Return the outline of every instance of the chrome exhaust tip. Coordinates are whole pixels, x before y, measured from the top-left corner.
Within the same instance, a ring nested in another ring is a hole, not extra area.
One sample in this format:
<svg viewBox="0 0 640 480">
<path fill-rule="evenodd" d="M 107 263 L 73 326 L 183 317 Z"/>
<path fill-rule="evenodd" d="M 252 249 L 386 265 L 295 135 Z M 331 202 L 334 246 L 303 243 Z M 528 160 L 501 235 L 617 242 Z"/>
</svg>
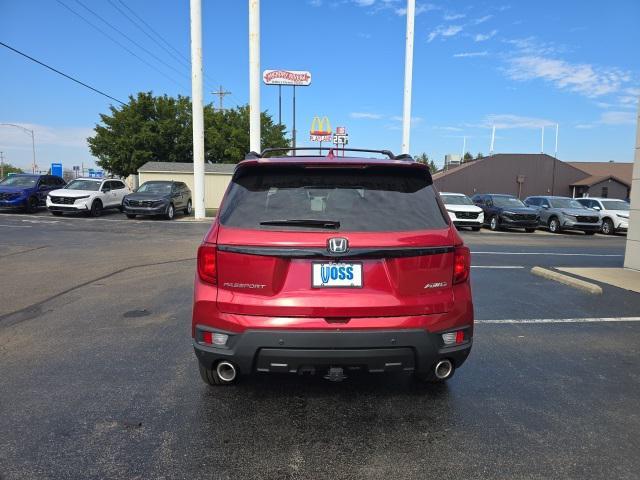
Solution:
<svg viewBox="0 0 640 480">
<path fill-rule="evenodd" d="M 453 373 L 454 368 L 452 363 L 449 359 L 445 359 L 440 361 L 436 364 L 434 372 L 436 377 L 440 380 L 444 380 L 450 377 Z"/>
<path fill-rule="evenodd" d="M 237 373 L 236 368 L 232 363 L 225 361 L 220 361 L 217 365 L 216 370 L 217 374 L 222 381 L 226 383 L 229 383 L 234 381 L 236 377 Z"/>
</svg>

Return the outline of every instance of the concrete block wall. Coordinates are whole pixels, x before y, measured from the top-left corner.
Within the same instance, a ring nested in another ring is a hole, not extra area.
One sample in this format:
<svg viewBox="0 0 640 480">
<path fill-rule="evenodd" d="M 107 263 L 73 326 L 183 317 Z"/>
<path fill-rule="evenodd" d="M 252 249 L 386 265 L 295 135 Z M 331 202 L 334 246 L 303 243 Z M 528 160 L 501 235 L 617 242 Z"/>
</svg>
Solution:
<svg viewBox="0 0 640 480">
<path fill-rule="evenodd" d="M 632 178 L 630 215 L 629 229 L 626 242 L 625 261 L 624 266 L 631 269 L 640 270 L 640 99 L 639 99 L 637 123 L 636 142 L 633 173 Z"/>
</svg>

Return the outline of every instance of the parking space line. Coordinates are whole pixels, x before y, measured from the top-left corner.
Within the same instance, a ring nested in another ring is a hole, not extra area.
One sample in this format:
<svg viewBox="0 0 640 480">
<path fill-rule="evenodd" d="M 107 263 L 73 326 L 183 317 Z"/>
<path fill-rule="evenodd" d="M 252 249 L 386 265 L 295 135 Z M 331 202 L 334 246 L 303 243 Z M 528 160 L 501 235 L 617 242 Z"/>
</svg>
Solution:
<svg viewBox="0 0 640 480">
<path fill-rule="evenodd" d="M 603 254 L 581 253 L 568 253 L 546 252 L 507 252 L 485 251 L 471 251 L 471 254 L 507 255 L 535 255 L 558 256 L 574 256 L 597 257 L 624 257 L 624 254 Z"/>
<path fill-rule="evenodd" d="M 523 266 L 492 266 L 476 265 L 472 265 L 471 268 L 488 269 L 522 269 L 525 267 Z"/>
<path fill-rule="evenodd" d="M 475 320 L 475 323 L 480 324 L 540 324 L 563 323 L 595 323 L 628 322 L 640 322 L 640 317 L 605 317 L 599 318 L 576 318 L 554 319 L 514 319 L 492 320 Z"/>
<path fill-rule="evenodd" d="M 30 225 L 16 225 L 0 224 L 0 227 L 18 228 L 32 228 L 32 226 Z"/>
</svg>

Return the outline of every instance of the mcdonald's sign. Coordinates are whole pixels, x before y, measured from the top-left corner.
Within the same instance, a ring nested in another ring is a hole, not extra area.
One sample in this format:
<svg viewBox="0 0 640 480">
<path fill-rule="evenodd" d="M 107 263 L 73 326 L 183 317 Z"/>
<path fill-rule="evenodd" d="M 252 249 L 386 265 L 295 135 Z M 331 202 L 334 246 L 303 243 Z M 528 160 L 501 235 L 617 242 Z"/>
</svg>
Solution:
<svg viewBox="0 0 640 480">
<path fill-rule="evenodd" d="M 330 122 L 327 116 L 319 117 L 320 116 L 315 116 L 312 121 L 310 132 L 310 141 L 319 142 L 328 141 L 332 141 L 332 132 Z"/>
</svg>

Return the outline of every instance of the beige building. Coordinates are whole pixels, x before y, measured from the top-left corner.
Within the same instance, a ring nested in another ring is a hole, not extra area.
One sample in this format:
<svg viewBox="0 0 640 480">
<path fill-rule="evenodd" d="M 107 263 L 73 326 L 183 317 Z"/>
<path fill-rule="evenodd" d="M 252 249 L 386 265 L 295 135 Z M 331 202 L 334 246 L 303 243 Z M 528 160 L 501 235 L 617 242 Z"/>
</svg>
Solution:
<svg viewBox="0 0 640 480">
<path fill-rule="evenodd" d="M 180 181 L 186 183 L 193 193 L 194 189 L 193 168 L 193 163 L 163 162 L 148 162 L 138 169 L 138 185 L 147 181 L 160 180 L 167 180 Z M 235 164 L 205 164 L 205 207 L 207 210 L 218 209 L 236 166 Z"/>
<path fill-rule="evenodd" d="M 629 227 L 626 244 L 625 261 L 624 266 L 631 269 L 640 270 L 640 101 L 639 103 L 638 110 L 636 140 L 636 144 L 632 177 L 631 203 Z"/>
</svg>

